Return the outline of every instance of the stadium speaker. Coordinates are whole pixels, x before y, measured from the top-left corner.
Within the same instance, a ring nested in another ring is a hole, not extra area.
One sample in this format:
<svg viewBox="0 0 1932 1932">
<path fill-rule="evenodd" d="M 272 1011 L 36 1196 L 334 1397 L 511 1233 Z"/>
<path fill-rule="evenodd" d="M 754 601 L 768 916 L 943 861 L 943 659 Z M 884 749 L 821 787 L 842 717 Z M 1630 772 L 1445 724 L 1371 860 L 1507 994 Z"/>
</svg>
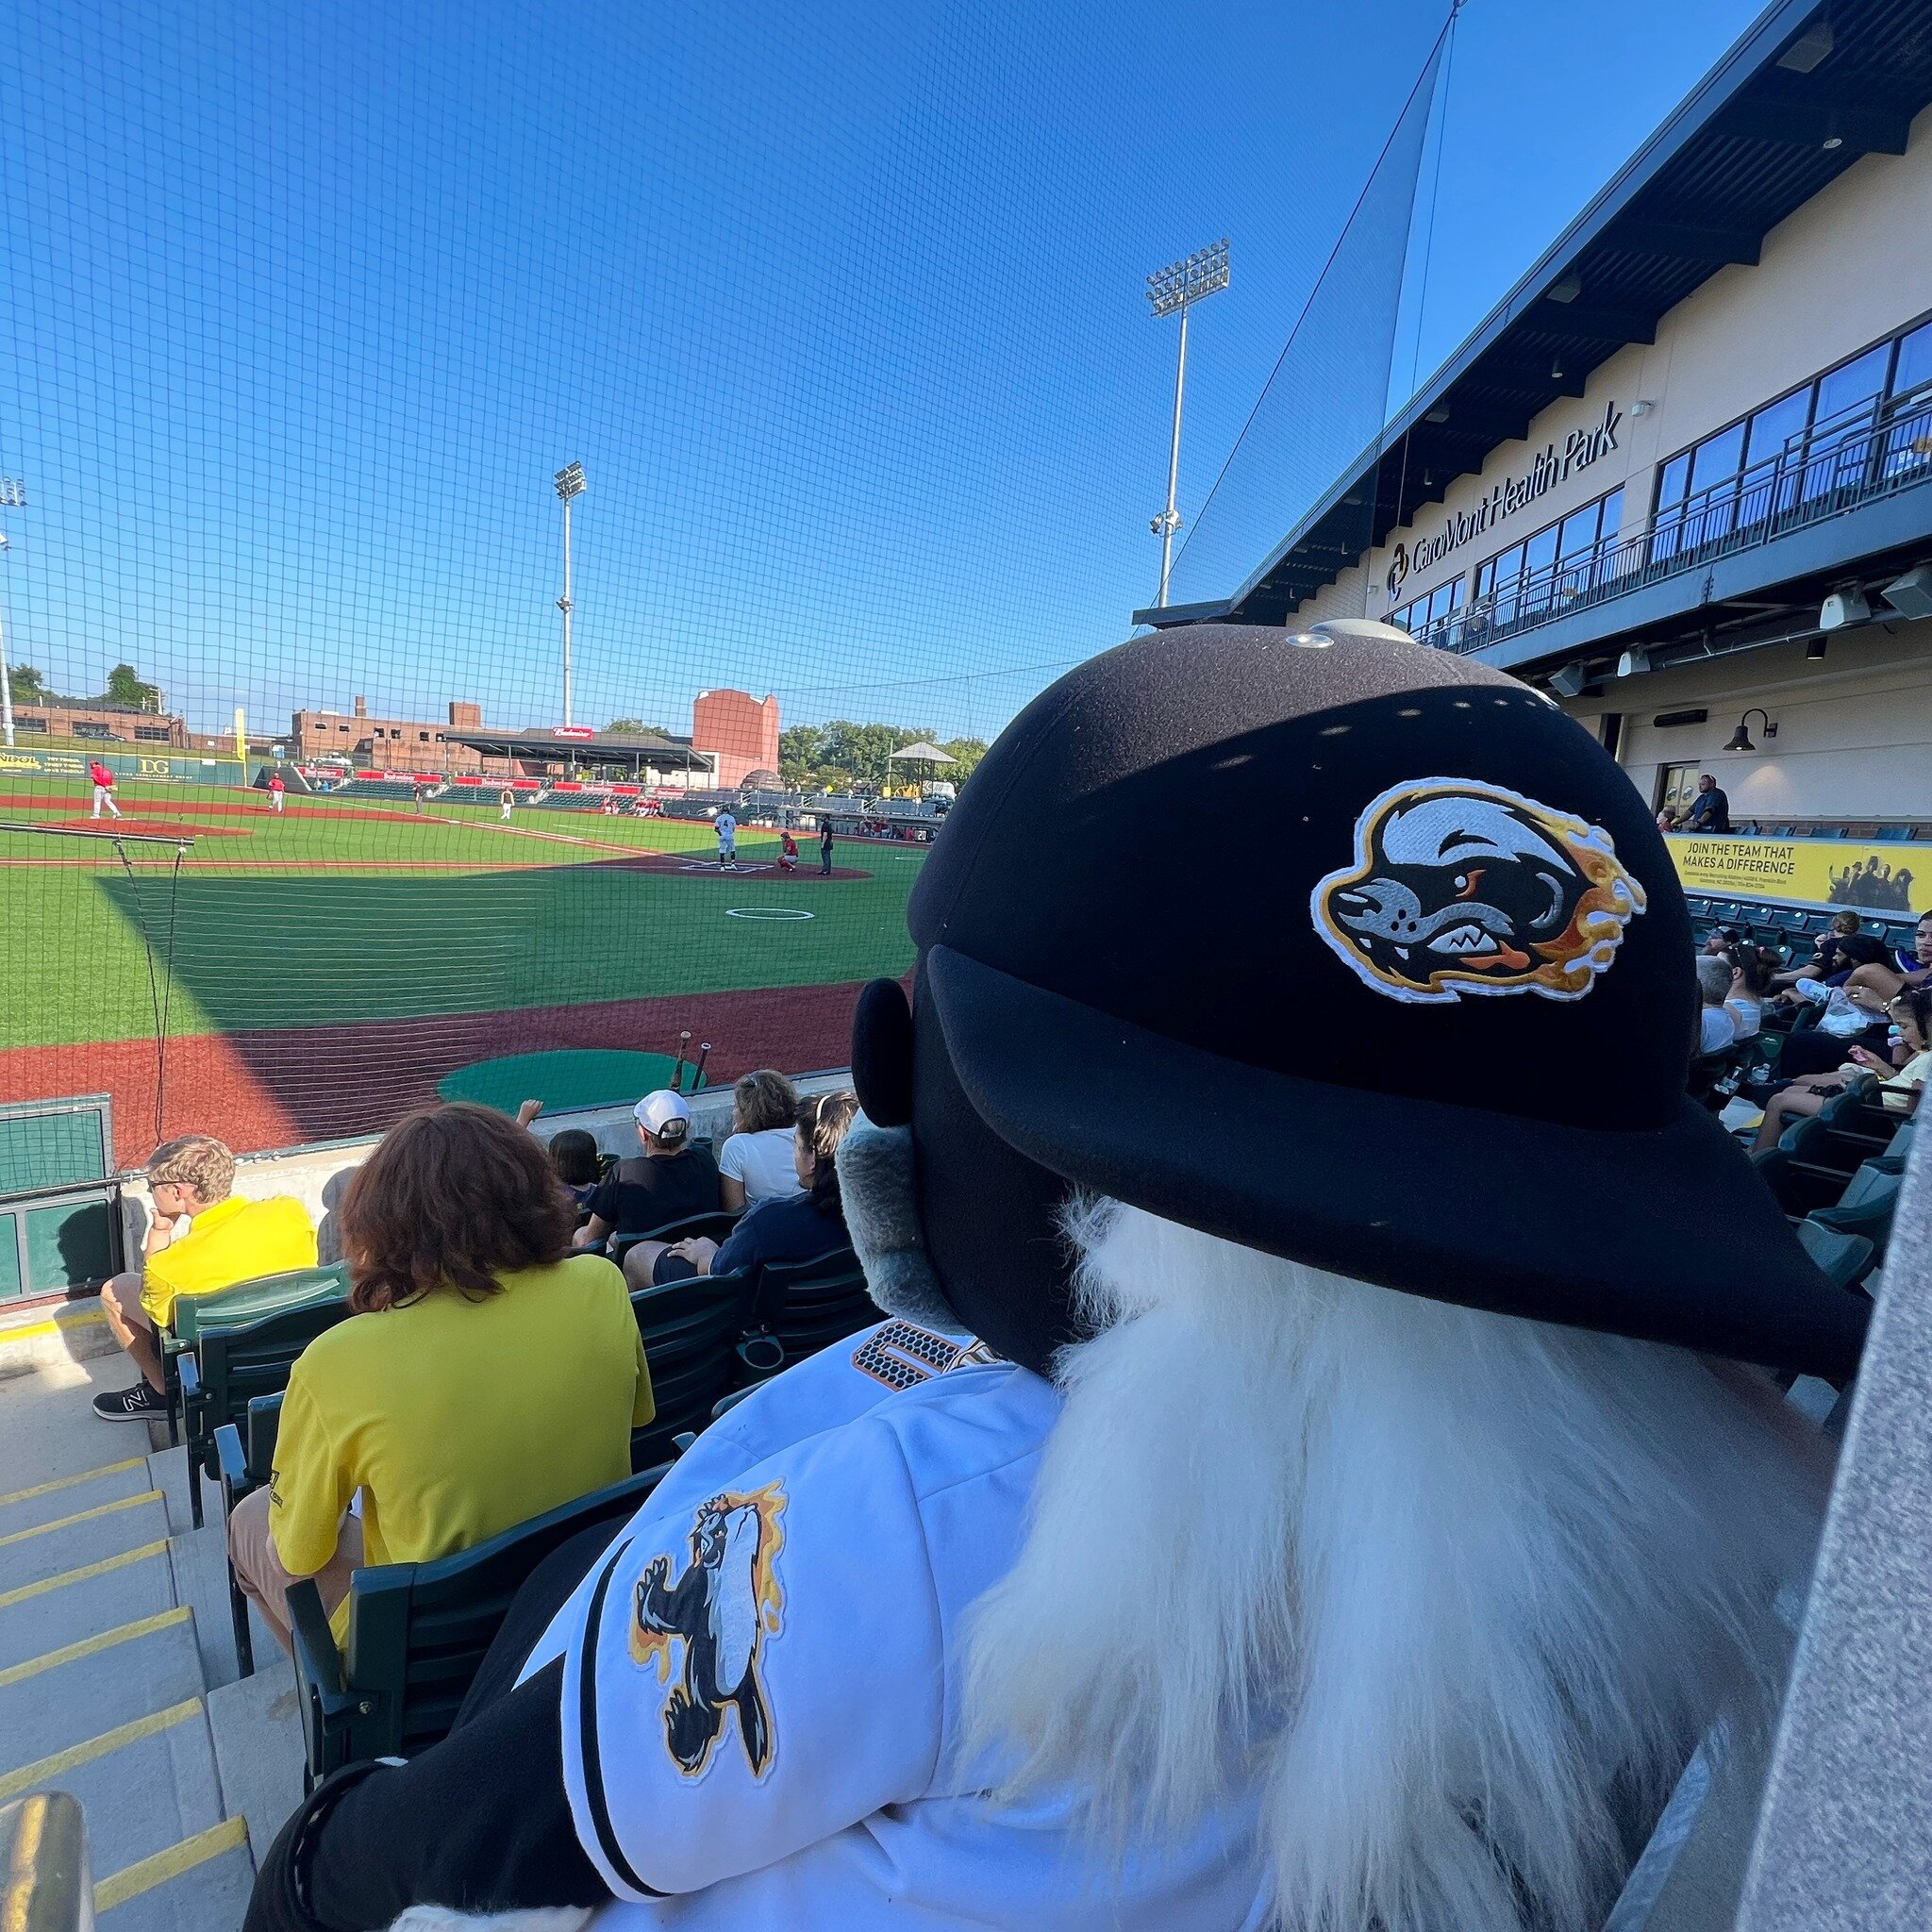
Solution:
<svg viewBox="0 0 1932 1932">
<path fill-rule="evenodd" d="M 1579 659 L 1563 665 L 1550 675 L 1548 681 L 1550 690 L 1559 697 L 1574 698 L 1581 692 L 1587 681 L 1585 667 Z"/>
<path fill-rule="evenodd" d="M 1886 602 L 1907 618 L 1920 619 L 1932 617 L 1932 565 L 1921 565 L 1885 586 L 1881 593 Z"/>
<path fill-rule="evenodd" d="M 1641 644 L 1627 648 L 1621 654 L 1617 667 L 1617 675 L 1621 678 L 1650 672 L 1652 666 L 1649 650 Z"/>
<path fill-rule="evenodd" d="M 1822 605 L 1819 627 L 1826 632 L 1869 623 L 1871 617 L 1870 608 L 1862 590 L 1855 585 L 1827 595 Z"/>
</svg>

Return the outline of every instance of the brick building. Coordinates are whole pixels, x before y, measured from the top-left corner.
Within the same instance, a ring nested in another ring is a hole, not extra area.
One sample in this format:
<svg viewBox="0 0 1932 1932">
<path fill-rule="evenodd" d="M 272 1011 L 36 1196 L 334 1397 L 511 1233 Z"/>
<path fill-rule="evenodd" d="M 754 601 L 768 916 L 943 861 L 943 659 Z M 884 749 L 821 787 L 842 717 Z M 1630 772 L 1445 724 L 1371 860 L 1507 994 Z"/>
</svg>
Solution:
<svg viewBox="0 0 1932 1932">
<path fill-rule="evenodd" d="M 779 708 L 775 696 L 769 694 L 760 702 L 737 690 L 724 689 L 702 691 L 693 699 L 691 743 L 693 750 L 716 755 L 716 785 L 726 789 L 737 788 L 750 772 L 778 770 Z"/>
<path fill-rule="evenodd" d="M 327 709 L 304 709 L 293 712 L 288 747 L 297 762 L 308 762 L 325 756 L 341 756 L 359 767 L 460 774 L 508 772 L 508 760 L 486 758 L 470 746 L 449 741 L 447 733 L 480 730 L 483 713 L 479 704 L 457 701 L 448 704 L 446 722 L 371 716 L 365 697 L 357 695 L 350 714 Z"/>
<path fill-rule="evenodd" d="M 20 699 L 13 706 L 16 734 L 26 737 L 187 749 L 190 740 L 183 716 L 108 704 L 75 704 L 65 700 Z"/>
</svg>

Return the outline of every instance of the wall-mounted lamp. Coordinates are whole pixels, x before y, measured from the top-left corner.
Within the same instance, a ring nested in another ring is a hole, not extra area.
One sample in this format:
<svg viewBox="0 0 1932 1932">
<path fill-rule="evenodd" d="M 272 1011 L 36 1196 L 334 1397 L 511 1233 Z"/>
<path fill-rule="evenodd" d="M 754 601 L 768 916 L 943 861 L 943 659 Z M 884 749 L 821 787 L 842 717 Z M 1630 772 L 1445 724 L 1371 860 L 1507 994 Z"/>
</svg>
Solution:
<svg viewBox="0 0 1932 1932">
<path fill-rule="evenodd" d="M 1649 648 L 1640 645 L 1635 645 L 1628 648 L 1620 655 L 1617 666 L 1617 675 L 1620 678 L 1647 673 L 1653 668 Z"/>
<path fill-rule="evenodd" d="M 1657 407 L 1655 399 L 1640 398 L 1633 402 L 1630 412 L 1634 420 L 1644 418 Z"/>
<path fill-rule="evenodd" d="M 1745 711 L 1730 740 L 1723 748 L 1726 752 L 1755 752 L 1758 749 L 1748 734 L 1748 720 L 1751 715 L 1757 715 L 1764 720 L 1763 735 L 1767 740 L 1776 737 L 1778 730 L 1777 724 L 1769 719 L 1768 714 L 1762 708 L 1751 708 Z"/>
</svg>

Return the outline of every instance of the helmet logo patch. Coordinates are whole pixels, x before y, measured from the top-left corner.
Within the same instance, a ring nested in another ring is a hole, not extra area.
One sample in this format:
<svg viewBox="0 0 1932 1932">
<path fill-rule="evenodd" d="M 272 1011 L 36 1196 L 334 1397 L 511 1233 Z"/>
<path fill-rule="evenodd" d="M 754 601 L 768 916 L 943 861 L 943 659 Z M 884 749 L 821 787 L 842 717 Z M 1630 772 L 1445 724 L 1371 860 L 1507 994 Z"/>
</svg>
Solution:
<svg viewBox="0 0 1932 1932">
<path fill-rule="evenodd" d="M 1612 964 L 1629 921 L 1646 908 L 1645 891 L 1618 859 L 1610 836 L 1600 827 L 1504 788 L 1467 780 L 1424 777 L 1391 787 L 1357 818 L 1354 863 L 1321 879 L 1310 895 L 1314 926 L 1330 947 L 1373 991 L 1407 1003 L 1452 1003 L 1465 996 L 1530 993 L 1559 1000 L 1581 999 Z"/>
</svg>

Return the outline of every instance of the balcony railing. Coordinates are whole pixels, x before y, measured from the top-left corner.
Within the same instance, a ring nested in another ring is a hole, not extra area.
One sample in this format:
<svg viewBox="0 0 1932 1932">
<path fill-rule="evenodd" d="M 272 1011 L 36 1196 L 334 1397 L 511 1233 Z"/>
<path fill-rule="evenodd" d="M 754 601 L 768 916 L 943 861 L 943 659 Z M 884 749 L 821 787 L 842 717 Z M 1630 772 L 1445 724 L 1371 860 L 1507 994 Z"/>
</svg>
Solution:
<svg viewBox="0 0 1932 1932">
<path fill-rule="evenodd" d="M 1898 402 L 1874 401 L 1816 425 L 1775 455 L 1654 515 L 1633 536 L 1602 538 L 1589 549 L 1519 575 L 1416 634 L 1419 641 L 1463 654 L 1478 651 L 1563 616 L 1745 549 L 1932 478 L 1932 391 Z"/>
</svg>

